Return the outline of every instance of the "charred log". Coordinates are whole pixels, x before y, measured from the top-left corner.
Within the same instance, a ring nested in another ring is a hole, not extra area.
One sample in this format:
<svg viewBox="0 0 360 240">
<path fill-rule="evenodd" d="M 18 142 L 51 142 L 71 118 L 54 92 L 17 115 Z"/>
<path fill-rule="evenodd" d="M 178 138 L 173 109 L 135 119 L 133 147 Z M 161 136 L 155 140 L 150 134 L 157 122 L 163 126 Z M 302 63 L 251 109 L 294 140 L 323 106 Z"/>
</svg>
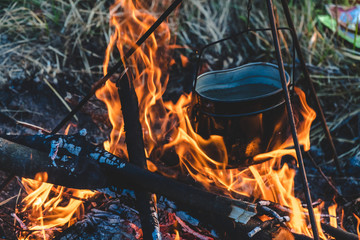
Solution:
<svg viewBox="0 0 360 240">
<path fill-rule="evenodd" d="M 63 136 L 58 135 L 52 136 L 34 135 L 36 136 L 19 136 L 15 137 L 3 136 L 26 146 L 25 146 L 0 138 L 0 169 L 19 176 L 33 178 L 39 172 L 47 172 L 49 177 L 48 182 L 69 187 L 82 189 L 86 188 L 91 189 L 101 188 L 114 185 L 117 186 L 158 193 L 184 205 L 210 213 L 226 217 L 243 224 L 247 223 L 251 217 L 256 215 L 256 205 L 245 201 L 231 199 L 198 189 L 178 182 L 140 168 L 122 159 L 86 142 L 84 137 L 79 135 Z M 33 147 L 37 149 L 29 148 Z"/>
<path fill-rule="evenodd" d="M 260 209 L 263 215 L 263 207 L 245 201 L 232 199 L 201 190 L 165 177 L 138 167 L 100 148 L 88 143 L 81 134 L 65 136 L 58 135 L 54 136 L 37 135 L 31 136 L 3 136 L 0 140 L 0 170 L 23 177 L 33 178 L 39 172 L 48 172 L 48 182 L 69 187 L 83 189 L 93 189 L 111 186 L 124 187 L 132 189 L 156 193 L 165 196 L 174 201 L 184 209 L 191 209 L 192 213 L 197 212 L 198 216 L 214 226 L 224 233 L 221 239 L 233 239 L 237 236 L 242 236 L 247 239 L 247 233 L 263 223 L 254 217 Z M 275 236 L 285 234 L 291 237 L 291 233 L 283 227 L 277 226 L 266 230 L 256 235 L 251 239 L 270 239 Z M 295 235 L 296 239 L 301 239 L 304 235 Z"/>
<path fill-rule="evenodd" d="M 139 113 L 138 102 L 134 87 L 133 87 L 125 72 L 124 76 L 119 78 L 116 84 L 117 85 L 121 104 L 124 122 L 125 138 L 130 162 L 143 169 L 147 169 L 146 158 L 141 124 L 139 120 Z M 156 203 L 155 201 L 156 197 L 154 194 L 147 192 L 139 191 L 141 192 L 135 192 L 137 205 L 137 209 L 139 210 L 144 239 L 161 239 Z"/>
<path fill-rule="evenodd" d="M 323 230 L 331 236 L 338 240 L 358 240 L 359 238 L 358 236 L 352 233 L 346 231 L 342 229 L 333 227 L 327 224 L 323 223 L 321 223 L 321 226 Z"/>
<path fill-rule="evenodd" d="M 34 178 L 37 173 L 42 172 L 47 172 L 49 177 L 48 182 L 59 185 L 82 189 L 89 188 L 98 188 L 107 186 L 107 181 L 103 173 L 96 162 L 92 161 L 87 161 L 83 158 L 82 151 L 79 150 L 79 142 L 86 142 L 82 137 L 76 137 L 72 136 L 68 138 L 65 143 L 61 137 L 56 140 L 50 136 L 38 135 L 23 138 L 25 145 L 30 144 L 33 140 L 39 148 L 35 149 L 11 142 L 4 139 L 0 138 L 0 162 L 2 170 L 18 176 L 25 177 Z M 66 148 L 58 147 L 64 143 Z M 49 152 L 54 155 L 51 158 Z M 43 141 L 44 145 L 39 144 Z"/>
</svg>

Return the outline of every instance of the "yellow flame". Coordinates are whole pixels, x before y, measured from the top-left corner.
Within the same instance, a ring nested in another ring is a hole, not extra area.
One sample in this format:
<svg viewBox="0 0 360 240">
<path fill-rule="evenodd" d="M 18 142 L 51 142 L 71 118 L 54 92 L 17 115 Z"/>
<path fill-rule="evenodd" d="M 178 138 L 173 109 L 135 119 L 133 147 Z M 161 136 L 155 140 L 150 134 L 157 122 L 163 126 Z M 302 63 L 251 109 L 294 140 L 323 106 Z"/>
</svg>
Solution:
<svg viewBox="0 0 360 240">
<path fill-rule="evenodd" d="M 285 163 L 280 169 L 282 156 L 291 155 L 296 158 L 295 151 L 292 147 L 293 141 L 291 136 L 273 151 L 255 156 L 255 160 L 272 159 L 244 170 L 234 169 L 227 169 L 228 158 L 226 149 L 222 136 L 211 136 L 206 140 L 197 135 L 192 128 L 188 113 L 188 109 L 192 95 L 182 95 L 176 103 L 170 102 L 163 102 L 162 96 L 166 88 L 169 76 L 167 72 L 168 66 L 174 64 L 174 60 L 166 54 L 167 50 L 175 47 L 170 45 L 170 30 L 168 25 L 163 23 L 149 39 L 134 54 L 125 64 L 129 67 L 128 76 L 133 83 L 139 102 L 140 120 L 143 127 L 145 150 L 150 159 L 155 156 L 158 158 L 167 151 L 173 149 L 179 157 L 179 166 L 181 170 L 191 175 L 196 181 L 200 182 L 208 189 L 215 186 L 231 197 L 234 192 L 259 199 L 270 200 L 291 208 L 291 221 L 287 224 L 293 231 L 311 236 L 311 231 L 308 226 L 307 210 L 301 206 L 301 201 L 294 196 L 294 182 L 295 170 L 290 168 Z M 157 13 L 163 11 L 162 7 L 167 6 L 167 3 L 147 5 L 145 1 L 117 0 L 110 8 L 111 19 L 110 23 L 114 30 L 107 48 L 104 64 L 104 74 L 106 74 L 112 50 L 116 47 L 121 57 L 151 25 L 156 19 Z M 127 156 L 124 139 L 123 122 L 120 103 L 117 89 L 114 83 L 108 81 L 104 87 L 96 92 L 96 96 L 106 103 L 113 128 L 110 136 L 110 140 L 104 143 L 105 149 L 119 156 Z M 299 109 L 295 109 L 296 124 L 299 140 L 305 151 L 309 150 L 310 146 L 309 136 L 311 124 L 316 116 L 315 112 L 307 105 L 304 94 L 299 88 L 294 89 L 300 100 Z M 153 171 L 161 171 L 159 168 L 148 162 L 148 167 Z M 318 226 L 320 226 L 319 218 L 320 208 L 316 209 Z M 187 64 L 187 60 L 181 56 L 182 64 Z M 223 158 L 222 162 L 214 160 Z M 322 233 L 321 237 L 325 237 Z"/>
<path fill-rule="evenodd" d="M 20 215 L 23 214 L 27 216 L 24 220 L 27 225 L 28 229 L 34 231 L 32 234 L 24 233 L 20 233 L 19 239 L 30 239 L 36 237 L 37 231 L 40 231 L 43 239 L 48 239 L 47 231 L 51 231 L 52 229 L 61 227 L 65 225 L 69 226 L 73 224 L 76 220 L 82 216 L 83 210 L 83 201 L 78 199 L 86 199 L 94 195 L 94 191 L 88 190 L 82 190 L 70 189 L 60 186 L 56 186 L 52 184 L 46 183 L 48 176 L 46 172 L 37 173 L 34 180 L 25 178 L 22 178 L 22 183 L 25 189 L 28 194 L 22 201 L 19 208 L 17 210 Z M 70 196 L 70 200 L 64 197 L 64 192 L 68 196 Z M 66 130 L 67 134 L 71 125 L 69 124 Z"/>
<path fill-rule="evenodd" d="M 336 228 L 337 228 L 337 213 L 336 215 L 337 204 L 333 204 L 335 205 L 332 205 L 328 207 L 328 212 L 330 216 L 331 214 L 330 219 L 330 225 Z"/>
<path fill-rule="evenodd" d="M 175 232 L 175 236 L 174 240 L 180 240 L 181 239 L 179 233 L 180 232 L 175 229 L 174 232 Z"/>
</svg>

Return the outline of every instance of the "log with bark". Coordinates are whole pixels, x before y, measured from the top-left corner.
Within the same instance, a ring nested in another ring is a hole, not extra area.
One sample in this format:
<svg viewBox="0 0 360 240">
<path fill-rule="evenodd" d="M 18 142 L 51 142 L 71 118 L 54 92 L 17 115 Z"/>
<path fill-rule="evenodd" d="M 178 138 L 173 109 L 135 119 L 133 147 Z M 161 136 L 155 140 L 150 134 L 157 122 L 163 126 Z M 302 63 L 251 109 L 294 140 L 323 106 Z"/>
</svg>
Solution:
<svg viewBox="0 0 360 240">
<path fill-rule="evenodd" d="M 176 181 L 138 167 L 100 148 L 88 143 L 82 135 L 80 130 L 80 134 L 64 136 L 58 135 L 8 136 L 3 136 L 0 139 L 0 170 L 2 170 L 23 177 L 34 178 L 38 172 L 48 172 L 48 182 L 63 186 L 81 189 L 94 189 L 112 186 L 123 187 L 154 192 L 180 203 L 205 212 L 214 213 L 221 216 L 225 216 L 237 222 L 245 224 L 257 213 L 256 204 L 238 200 L 231 199 L 198 189 L 191 186 Z"/>
<path fill-rule="evenodd" d="M 68 187 L 82 189 L 95 189 L 113 186 L 158 193 L 192 210 L 198 210 L 203 216 L 207 214 L 212 215 L 206 219 L 220 226 L 232 236 L 242 236 L 246 239 L 246 235 L 259 226 L 265 229 L 266 225 L 271 225 L 271 229 L 257 233 L 253 239 L 271 239 L 274 233 L 274 229 L 278 229 L 280 221 L 276 220 L 263 224 L 252 216 L 267 214 L 260 202 L 256 204 L 241 200 L 232 199 L 201 190 L 138 167 L 102 149 L 87 142 L 82 130 L 79 134 L 65 136 L 61 135 L 5 136 L 0 136 L 0 170 L 23 177 L 34 178 L 38 172 L 48 172 L 48 182 Z M 307 239 L 302 235 L 296 234 L 292 235 L 289 231 L 283 228 L 274 234 L 279 235 L 285 233 L 299 239 Z M 330 235 L 343 236 L 349 236 L 347 232 L 339 232 L 333 233 L 332 229 L 325 229 Z M 269 217 L 275 217 L 270 212 Z M 351 234 L 351 240 L 356 235 Z M 234 224 L 227 224 L 226 221 Z M 273 227 L 274 222 L 277 226 Z"/>
</svg>

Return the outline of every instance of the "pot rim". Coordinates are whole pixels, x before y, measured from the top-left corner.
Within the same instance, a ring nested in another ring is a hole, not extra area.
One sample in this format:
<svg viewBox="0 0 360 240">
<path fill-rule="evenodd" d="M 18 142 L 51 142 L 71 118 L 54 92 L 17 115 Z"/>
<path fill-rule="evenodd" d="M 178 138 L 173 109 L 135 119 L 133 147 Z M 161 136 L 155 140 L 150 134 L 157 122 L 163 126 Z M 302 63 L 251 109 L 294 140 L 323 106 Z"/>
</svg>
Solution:
<svg viewBox="0 0 360 240">
<path fill-rule="evenodd" d="M 204 73 L 197 77 L 194 88 L 194 92 L 201 97 L 215 102 L 223 103 L 227 103 L 246 102 L 256 100 L 264 98 L 275 95 L 283 91 L 282 87 L 269 93 L 258 96 L 241 99 L 229 100 L 221 100 L 205 96 L 197 91 L 196 88 L 197 83 L 199 79 L 205 77 L 205 76 L 220 73 L 225 73 L 237 71 L 243 68 L 247 68 L 248 67 L 261 65 L 263 66 L 275 68 L 277 70 L 279 69 L 278 66 L 272 63 L 264 62 L 251 62 L 253 63 L 248 63 L 234 68 L 219 70 L 211 71 Z M 285 71 L 286 84 L 288 88 L 290 83 L 290 78 L 289 74 Z M 281 80 L 280 78 L 280 83 L 282 86 Z"/>
</svg>

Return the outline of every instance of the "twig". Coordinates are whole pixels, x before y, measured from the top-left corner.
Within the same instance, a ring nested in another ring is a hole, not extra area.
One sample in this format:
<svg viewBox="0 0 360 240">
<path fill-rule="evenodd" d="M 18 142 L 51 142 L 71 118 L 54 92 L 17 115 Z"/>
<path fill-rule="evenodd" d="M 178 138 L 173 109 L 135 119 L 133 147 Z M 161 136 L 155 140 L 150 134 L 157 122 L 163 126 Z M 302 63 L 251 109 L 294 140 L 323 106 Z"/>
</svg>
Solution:
<svg viewBox="0 0 360 240">
<path fill-rule="evenodd" d="M 181 226 L 184 232 L 187 232 L 193 235 L 196 239 L 205 240 L 213 240 L 213 238 L 203 235 L 193 230 L 181 219 L 175 214 L 175 217 L 177 221 Z"/>
<path fill-rule="evenodd" d="M 3 191 L 14 178 L 15 176 L 14 174 L 10 174 L 4 181 L 0 186 L 0 193 Z"/>
<path fill-rule="evenodd" d="M 22 220 L 14 213 L 11 213 L 11 216 L 15 218 L 13 219 L 17 220 L 15 221 L 18 222 L 21 228 L 21 229 L 28 230 L 29 230 Z"/>
<path fill-rule="evenodd" d="M 14 195 L 14 196 L 7 199 L 1 202 L 0 201 L 0 206 L 4 205 L 9 202 L 13 199 L 17 197 L 17 195 Z"/>
<path fill-rule="evenodd" d="M 5 118 L 6 120 L 13 124 L 21 125 L 21 126 L 37 131 L 42 131 L 40 132 L 49 134 L 51 132 L 39 126 L 36 126 L 36 125 L 21 121 L 18 120 L 13 117 L 3 113 L 4 112 L 0 112 L 0 116 Z"/>
<path fill-rule="evenodd" d="M 43 79 L 44 81 L 47 85 L 53 92 L 63 104 L 69 111 L 70 112 L 71 112 L 71 108 L 70 107 L 58 92 L 47 80 L 45 77 Z M 77 122 L 78 120 L 78 118 L 75 114 L 74 117 L 76 120 Z"/>
<path fill-rule="evenodd" d="M 276 218 L 266 221 L 260 224 L 260 226 L 255 227 L 253 230 L 248 233 L 248 236 L 251 238 L 261 231 L 266 229 L 267 228 L 276 224 L 277 224 L 290 221 L 290 217 L 286 216 L 278 218 Z"/>
<path fill-rule="evenodd" d="M 280 46 L 278 34 L 278 29 L 275 24 L 275 18 L 273 9 L 274 7 L 272 0 L 267 0 L 267 6 L 272 35 L 273 37 L 273 43 L 276 50 L 276 55 L 277 63 L 279 68 L 279 72 L 286 105 L 287 114 L 292 136 L 295 149 L 301 177 L 302 178 L 303 188 L 308 206 L 309 215 L 313 233 L 314 239 L 317 240 L 319 239 L 319 234 L 316 223 L 314 211 L 312 205 L 312 201 L 307 179 L 303 160 L 300 146 L 297 134 L 294 117 L 293 111 L 290 98 L 289 90 L 286 83 L 285 77 L 285 73 L 282 56 L 280 49 Z M 287 5 L 287 2 L 284 3 Z"/>
<path fill-rule="evenodd" d="M 33 230 L 23 229 L 17 226 L 15 226 L 10 222 L 9 222 L 4 219 L 2 219 L 2 222 L 8 225 L 15 230 L 24 231 L 22 232 L 27 232 L 31 233 L 35 231 Z"/>
<path fill-rule="evenodd" d="M 274 218 L 280 221 L 281 223 L 283 217 L 280 216 L 277 212 L 267 206 L 271 205 L 269 201 L 259 201 L 257 205 L 257 209 L 260 215 L 261 214 L 266 214 L 266 215 Z"/>
<path fill-rule="evenodd" d="M 37 131 L 39 131 L 45 134 L 49 134 L 50 132 L 50 131 L 43 128 L 39 126 L 37 126 L 33 124 L 28 123 L 21 121 L 16 120 L 16 122 L 17 124 L 30 129 Z"/>
<path fill-rule="evenodd" d="M 304 77 L 310 91 L 312 97 L 315 103 L 316 111 L 321 121 L 321 125 L 328 141 L 330 146 L 336 167 L 338 172 L 342 175 L 342 171 L 334 143 L 325 118 L 324 113 L 319 100 L 312 80 L 310 76 L 309 72 L 305 63 L 305 60 L 302 53 L 299 41 L 297 37 L 296 32 L 290 13 L 287 0 L 281 0 L 281 1 L 287 22 L 290 28 L 294 33 L 295 37 L 293 39 L 297 55 L 299 59 Z"/>
<path fill-rule="evenodd" d="M 310 152 L 308 150 L 306 153 L 308 157 L 311 161 L 322 177 L 335 192 L 337 196 L 339 196 L 343 202 L 344 200 L 345 204 L 347 201 L 341 194 L 324 173 L 322 170 L 313 158 Z"/>
</svg>

